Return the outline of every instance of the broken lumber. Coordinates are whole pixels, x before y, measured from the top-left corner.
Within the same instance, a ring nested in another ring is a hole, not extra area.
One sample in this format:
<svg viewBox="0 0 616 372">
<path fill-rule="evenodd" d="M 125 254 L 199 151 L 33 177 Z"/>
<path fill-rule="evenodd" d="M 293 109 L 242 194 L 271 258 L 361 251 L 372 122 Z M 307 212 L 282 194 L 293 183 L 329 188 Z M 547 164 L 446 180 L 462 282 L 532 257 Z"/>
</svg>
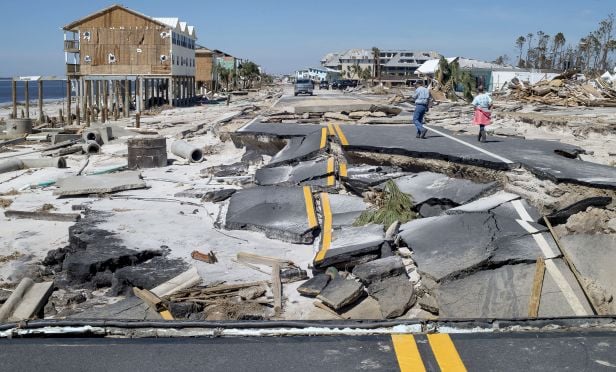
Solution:
<svg viewBox="0 0 616 372">
<path fill-rule="evenodd" d="M 210 253 L 205 254 L 196 250 L 191 253 L 191 257 L 196 260 L 208 263 L 209 264 L 213 264 L 218 262 L 217 258 L 213 251 L 208 252 Z"/>
<path fill-rule="evenodd" d="M 533 283 L 529 305 L 529 317 L 536 318 L 538 315 L 542 290 L 545 271 L 545 262 L 543 257 L 538 257 L 536 264 L 536 270 L 534 278 Z"/>
<path fill-rule="evenodd" d="M 315 307 L 325 311 L 339 319 L 346 319 L 346 318 L 336 312 L 321 302 L 319 301 L 314 301 L 313 303 Z"/>
<path fill-rule="evenodd" d="M 4 212 L 6 218 L 9 218 L 31 219 L 38 220 L 57 221 L 68 222 L 76 222 L 81 219 L 81 215 L 73 213 L 60 213 L 44 212 L 40 211 L 36 212 L 24 211 L 12 210 L 8 210 Z"/>
<path fill-rule="evenodd" d="M 158 312 L 159 315 L 165 320 L 174 320 L 174 319 L 163 300 L 157 296 L 157 295 L 146 289 L 140 289 L 136 287 L 133 287 L 133 291 L 136 296 L 142 300 L 149 306 Z"/>
<path fill-rule="evenodd" d="M 244 252 L 238 252 L 237 255 L 237 260 L 241 262 L 255 264 L 259 264 L 268 266 L 273 267 L 275 263 L 280 266 L 295 266 L 293 262 L 289 260 L 282 259 L 271 257 L 258 255 L 250 253 Z"/>
<path fill-rule="evenodd" d="M 280 277 L 280 267 L 278 263 L 275 263 L 272 267 L 272 291 L 274 299 L 274 310 L 277 315 L 282 311 L 282 285 Z"/>
<path fill-rule="evenodd" d="M 54 282 L 35 283 L 31 278 L 24 278 L 6 301 L 0 308 L 0 322 L 9 321 L 18 321 L 27 320 L 39 313 L 46 303 L 54 288 Z"/>
</svg>

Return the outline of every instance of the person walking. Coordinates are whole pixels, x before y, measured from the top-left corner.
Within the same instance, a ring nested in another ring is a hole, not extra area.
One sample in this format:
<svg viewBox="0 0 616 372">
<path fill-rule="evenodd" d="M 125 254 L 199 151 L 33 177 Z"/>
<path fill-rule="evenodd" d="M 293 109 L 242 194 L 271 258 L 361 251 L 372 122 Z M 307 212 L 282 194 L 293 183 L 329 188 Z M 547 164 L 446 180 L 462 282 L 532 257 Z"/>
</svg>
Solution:
<svg viewBox="0 0 616 372">
<path fill-rule="evenodd" d="M 473 99 L 472 104 L 474 108 L 473 124 L 480 126 L 478 137 L 478 141 L 482 142 L 486 142 L 486 134 L 485 127 L 491 124 L 491 111 L 493 104 L 492 99 L 488 93 L 484 93 L 484 87 L 479 85 L 478 90 L 478 95 Z"/>
<path fill-rule="evenodd" d="M 425 139 L 428 129 L 423 127 L 424 116 L 428 110 L 429 105 L 432 98 L 429 89 L 423 86 L 423 82 L 421 80 L 416 82 L 416 89 L 413 97 L 415 104 L 415 108 L 413 116 L 413 122 L 416 127 L 417 134 L 415 138 L 420 138 Z"/>
</svg>

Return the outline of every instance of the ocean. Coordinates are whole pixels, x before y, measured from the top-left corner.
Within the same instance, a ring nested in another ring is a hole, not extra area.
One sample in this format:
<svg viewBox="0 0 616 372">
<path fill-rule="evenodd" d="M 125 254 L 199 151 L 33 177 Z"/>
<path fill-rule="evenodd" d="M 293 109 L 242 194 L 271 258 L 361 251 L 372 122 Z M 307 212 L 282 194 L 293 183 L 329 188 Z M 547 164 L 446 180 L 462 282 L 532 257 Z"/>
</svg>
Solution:
<svg viewBox="0 0 616 372">
<path fill-rule="evenodd" d="M 58 80 L 52 80 L 43 82 L 43 100 L 58 99 L 63 99 L 66 95 L 66 82 Z M 12 102 L 11 89 L 11 79 L 0 78 L 0 105 L 10 104 Z M 38 100 L 38 91 L 37 82 L 31 81 L 29 84 L 29 95 L 31 102 Z M 21 81 L 17 81 L 17 102 L 24 102 L 24 96 L 25 84 Z"/>
</svg>

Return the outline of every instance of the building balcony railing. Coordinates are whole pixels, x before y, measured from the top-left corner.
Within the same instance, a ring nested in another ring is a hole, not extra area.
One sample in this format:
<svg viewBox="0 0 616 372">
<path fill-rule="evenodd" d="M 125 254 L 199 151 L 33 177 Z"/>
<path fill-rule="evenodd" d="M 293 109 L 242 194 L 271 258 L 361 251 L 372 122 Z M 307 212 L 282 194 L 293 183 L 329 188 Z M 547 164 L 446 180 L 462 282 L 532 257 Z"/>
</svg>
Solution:
<svg viewBox="0 0 616 372">
<path fill-rule="evenodd" d="M 67 74 L 79 74 L 80 72 L 80 65 L 78 64 L 67 64 L 66 67 Z"/>
<path fill-rule="evenodd" d="M 64 51 L 67 52 L 75 53 L 79 52 L 79 40 L 64 40 Z"/>
</svg>

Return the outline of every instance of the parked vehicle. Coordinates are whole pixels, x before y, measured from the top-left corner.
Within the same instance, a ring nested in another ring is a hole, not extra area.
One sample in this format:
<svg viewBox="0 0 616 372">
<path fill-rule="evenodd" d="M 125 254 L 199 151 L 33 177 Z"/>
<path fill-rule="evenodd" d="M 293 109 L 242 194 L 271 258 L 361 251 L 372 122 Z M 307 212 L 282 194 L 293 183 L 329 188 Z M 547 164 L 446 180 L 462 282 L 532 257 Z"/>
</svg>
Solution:
<svg viewBox="0 0 616 372">
<path fill-rule="evenodd" d="M 312 96 L 314 88 L 314 84 L 311 80 L 307 79 L 299 79 L 295 82 L 294 91 L 294 95 L 297 96 L 301 93 L 304 94 L 308 94 Z"/>
<path fill-rule="evenodd" d="M 336 80 L 332 82 L 331 87 L 333 89 L 338 89 L 339 83 L 340 85 L 341 80 Z"/>
<path fill-rule="evenodd" d="M 344 79 L 346 80 L 339 80 L 333 83 L 331 88 L 336 89 L 343 90 L 349 87 L 353 87 L 353 88 L 358 86 L 358 80 Z M 336 85 L 334 88 L 334 84 Z"/>
<path fill-rule="evenodd" d="M 319 89 L 322 89 L 329 90 L 329 82 L 325 80 L 324 80 L 319 83 Z"/>
</svg>

